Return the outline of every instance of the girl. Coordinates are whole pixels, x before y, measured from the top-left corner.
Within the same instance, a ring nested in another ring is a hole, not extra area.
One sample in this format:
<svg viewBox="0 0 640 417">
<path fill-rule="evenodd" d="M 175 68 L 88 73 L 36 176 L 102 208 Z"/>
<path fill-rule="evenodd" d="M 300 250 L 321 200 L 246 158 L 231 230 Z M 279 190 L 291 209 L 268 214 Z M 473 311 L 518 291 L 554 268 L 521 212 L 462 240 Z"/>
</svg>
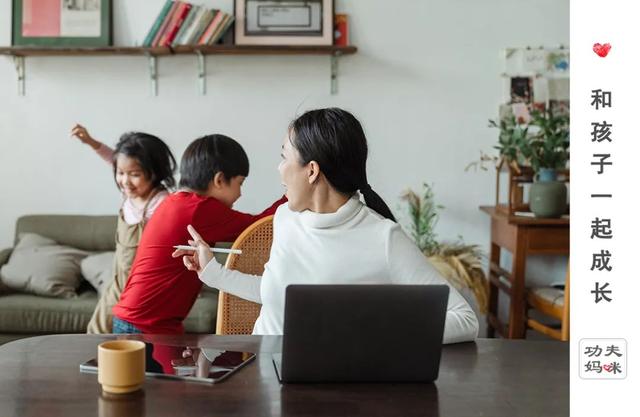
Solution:
<svg viewBox="0 0 640 417">
<path fill-rule="evenodd" d="M 174 245 L 185 243 L 189 237 L 186 228 L 189 224 L 197 225 L 204 238 L 209 242 L 232 241 L 246 228 L 260 218 L 273 214 L 278 206 L 286 201 L 283 197 L 260 214 L 253 215 L 233 210 L 232 206 L 240 196 L 242 184 L 249 173 L 249 160 L 242 146 L 231 138 L 217 133 L 194 140 L 185 151 L 180 164 L 180 190 L 170 195 L 158 209 L 145 229 L 128 281 L 119 301 L 113 309 L 114 333 L 124 333 L 179 334 L 184 332 L 183 321 L 191 309 L 202 287 L 202 283 L 195 273 L 185 270 L 180 260 L 170 258 Z"/>
<path fill-rule="evenodd" d="M 366 170 L 367 142 L 361 125 L 353 115 L 341 109 L 330 108 L 306 112 L 293 122 L 282 146 L 282 160 L 278 168 L 289 202 L 277 210 L 274 219 L 274 238 L 269 260 L 260 279 L 240 272 L 227 270 L 214 260 L 208 246 L 192 226 L 188 228 L 193 240 L 189 243 L 198 247 L 198 252 L 175 251 L 173 257 L 183 256 L 183 262 L 187 269 L 197 272 L 201 281 L 210 286 L 263 305 L 254 328 L 254 334 L 278 335 L 283 333 L 285 289 L 290 284 L 445 284 L 451 286 L 443 341 L 449 343 L 473 340 L 477 336 L 478 322 L 474 313 L 462 296 L 438 273 L 416 246 L 404 233 L 396 222 L 388 207 L 368 183 Z"/>
<path fill-rule="evenodd" d="M 71 134 L 95 150 L 100 157 L 113 166 L 114 177 L 116 184 L 122 193 L 123 201 L 118 217 L 116 237 L 116 247 L 114 261 L 114 279 L 103 292 L 87 328 L 88 333 L 112 333 L 112 320 L 111 309 L 118 301 L 126 283 L 144 227 L 156 209 L 175 185 L 174 174 L 176 167 L 176 161 L 168 146 L 160 139 L 150 134 L 133 132 L 123 134 L 113 150 L 91 137 L 86 128 L 80 125 L 74 125 Z"/>
</svg>

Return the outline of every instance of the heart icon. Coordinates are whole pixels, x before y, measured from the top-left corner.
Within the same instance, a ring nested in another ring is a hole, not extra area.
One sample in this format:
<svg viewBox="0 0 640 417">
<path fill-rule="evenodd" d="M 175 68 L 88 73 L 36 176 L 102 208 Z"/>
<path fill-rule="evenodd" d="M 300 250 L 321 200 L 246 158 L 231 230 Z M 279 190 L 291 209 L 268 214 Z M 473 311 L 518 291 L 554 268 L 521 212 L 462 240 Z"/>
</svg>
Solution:
<svg viewBox="0 0 640 417">
<path fill-rule="evenodd" d="M 604 370 L 608 372 L 611 372 L 612 368 L 613 370 L 613 365 L 609 365 L 611 364 L 607 365 L 603 365 Z"/>
<path fill-rule="evenodd" d="M 597 43 L 596 42 L 593 46 L 593 50 L 598 56 L 603 57 L 603 58 L 607 56 L 612 46 L 608 43 L 603 44 Z"/>
</svg>

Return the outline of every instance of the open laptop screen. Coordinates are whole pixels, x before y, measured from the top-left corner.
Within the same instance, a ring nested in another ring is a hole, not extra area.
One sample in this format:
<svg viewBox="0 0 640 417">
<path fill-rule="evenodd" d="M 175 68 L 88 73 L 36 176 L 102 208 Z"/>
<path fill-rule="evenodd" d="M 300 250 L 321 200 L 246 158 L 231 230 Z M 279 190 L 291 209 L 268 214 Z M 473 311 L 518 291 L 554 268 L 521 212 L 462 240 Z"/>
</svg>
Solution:
<svg viewBox="0 0 640 417">
<path fill-rule="evenodd" d="M 449 289 L 446 285 L 363 285 L 289 285 L 286 290 L 283 346 L 281 358 L 274 355 L 274 364 L 278 370 L 278 377 L 285 382 L 409 382 L 427 382 L 435 380 L 438 375 Z"/>
</svg>

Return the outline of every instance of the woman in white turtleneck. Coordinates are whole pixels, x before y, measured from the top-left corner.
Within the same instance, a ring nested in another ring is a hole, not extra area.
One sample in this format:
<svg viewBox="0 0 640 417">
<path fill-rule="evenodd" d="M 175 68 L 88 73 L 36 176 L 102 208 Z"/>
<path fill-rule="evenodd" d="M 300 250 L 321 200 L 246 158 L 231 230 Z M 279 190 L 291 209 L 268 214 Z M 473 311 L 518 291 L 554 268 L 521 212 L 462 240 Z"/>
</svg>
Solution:
<svg viewBox="0 0 640 417">
<path fill-rule="evenodd" d="M 353 115 L 341 109 L 330 108 L 310 111 L 301 116 L 292 123 L 282 146 L 282 160 L 278 168 L 289 201 L 277 210 L 273 221 L 274 237 L 269 260 L 261 278 L 235 271 L 228 270 L 215 261 L 207 245 L 193 228 L 188 228 L 194 239 L 190 244 L 199 246 L 197 252 L 175 251 L 173 257 L 182 256 L 186 267 L 197 272 L 203 283 L 262 305 L 261 313 L 255 325 L 253 334 L 283 334 L 284 304 L 285 288 L 290 284 L 445 284 L 450 286 L 400 228 L 384 201 L 369 187 L 366 174 L 367 142 L 361 125 Z M 474 340 L 478 331 L 478 321 L 472 309 L 455 288 L 450 287 L 443 343 L 452 343 Z"/>
</svg>

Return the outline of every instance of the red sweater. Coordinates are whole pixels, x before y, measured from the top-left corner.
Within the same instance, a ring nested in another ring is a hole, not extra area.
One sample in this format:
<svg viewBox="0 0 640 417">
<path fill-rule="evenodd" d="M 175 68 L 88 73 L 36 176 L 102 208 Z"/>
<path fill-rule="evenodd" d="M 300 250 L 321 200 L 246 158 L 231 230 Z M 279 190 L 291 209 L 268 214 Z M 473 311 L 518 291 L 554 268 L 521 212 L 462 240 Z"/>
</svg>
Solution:
<svg viewBox="0 0 640 417">
<path fill-rule="evenodd" d="M 183 322 L 194 303 L 202 287 L 202 283 L 195 272 L 186 269 L 181 258 L 172 258 L 173 246 L 186 243 L 190 238 L 186 225 L 191 224 L 207 242 L 233 241 L 246 228 L 260 218 L 273 214 L 279 205 L 286 202 L 286 198 L 280 199 L 259 215 L 252 215 L 236 211 L 226 206 L 215 198 L 205 197 L 189 192 L 177 192 L 167 197 L 157 209 L 145 228 L 125 287 L 117 304 L 112 311 L 115 316 L 130 323 L 144 333 L 164 333 L 169 334 L 184 333 Z"/>
</svg>

